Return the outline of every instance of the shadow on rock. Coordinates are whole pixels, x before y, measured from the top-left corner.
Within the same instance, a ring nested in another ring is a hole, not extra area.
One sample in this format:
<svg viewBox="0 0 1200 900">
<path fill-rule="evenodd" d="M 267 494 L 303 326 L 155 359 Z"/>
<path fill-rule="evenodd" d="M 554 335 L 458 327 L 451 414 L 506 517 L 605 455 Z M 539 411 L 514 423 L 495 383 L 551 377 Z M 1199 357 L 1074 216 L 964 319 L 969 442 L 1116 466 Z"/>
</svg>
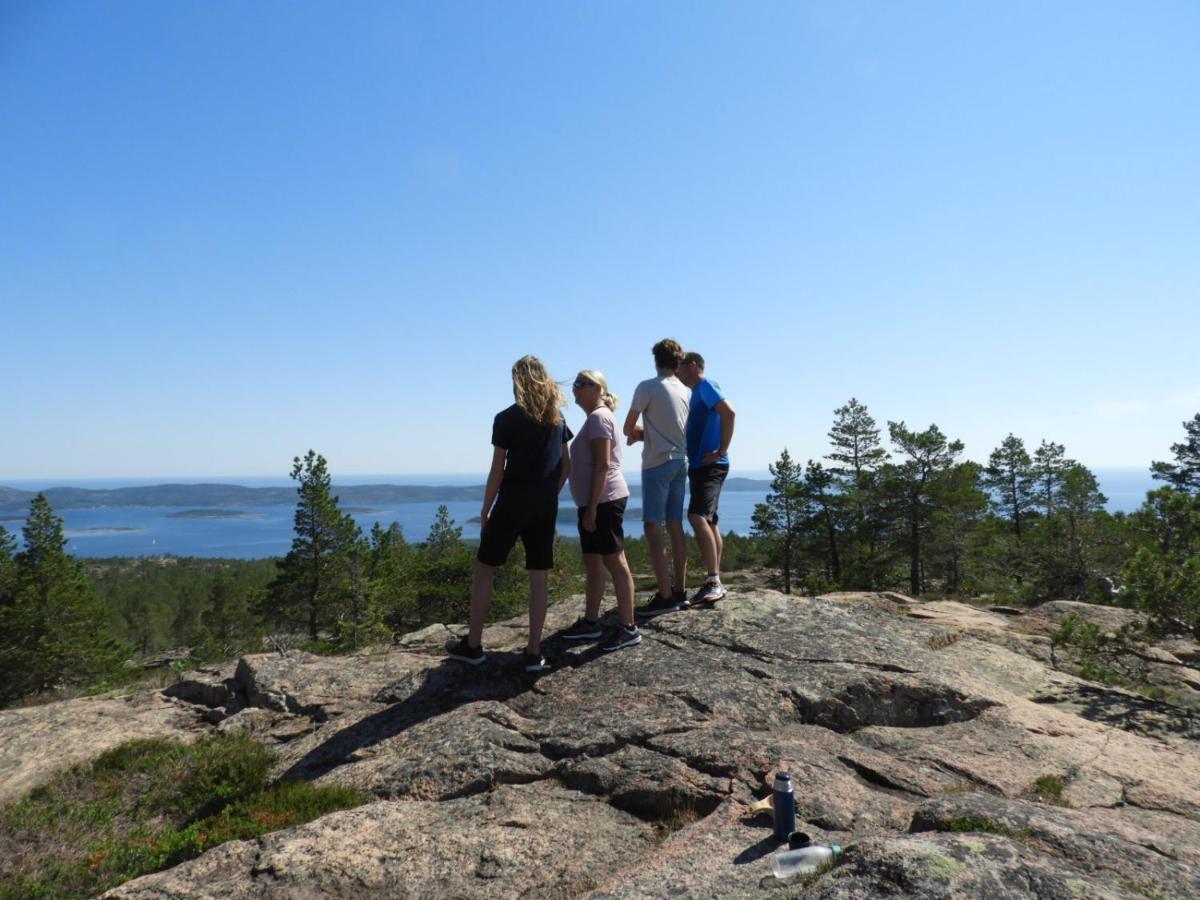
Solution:
<svg viewBox="0 0 1200 900">
<path fill-rule="evenodd" d="M 544 642 L 556 663 L 541 673 L 526 673 L 520 668 L 521 653 L 490 652 L 487 662 L 475 667 L 448 658 L 432 667 L 410 673 L 382 690 L 372 699 L 389 705 L 346 726 L 307 753 L 282 774 L 282 780 L 308 780 L 317 778 L 338 767 L 356 760 L 361 751 L 388 740 L 427 720 L 441 716 L 467 704 L 489 701 L 504 702 L 532 690 L 540 678 L 553 674 L 556 668 L 576 668 L 602 655 L 598 647 L 581 648 L 578 652 L 556 654 L 557 644 L 553 639 Z"/>
</svg>

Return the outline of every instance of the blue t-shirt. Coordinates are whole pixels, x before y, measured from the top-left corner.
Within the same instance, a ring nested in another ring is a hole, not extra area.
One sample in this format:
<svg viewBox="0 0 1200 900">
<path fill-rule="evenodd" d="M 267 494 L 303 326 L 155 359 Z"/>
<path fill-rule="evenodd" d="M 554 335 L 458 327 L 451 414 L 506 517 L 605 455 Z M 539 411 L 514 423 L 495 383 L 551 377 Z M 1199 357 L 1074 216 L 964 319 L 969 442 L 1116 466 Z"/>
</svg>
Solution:
<svg viewBox="0 0 1200 900">
<path fill-rule="evenodd" d="M 719 386 L 711 380 L 701 379 L 692 389 L 689 411 L 686 426 L 686 444 L 689 468 L 698 468 L 704 465 L 703 456 L 720 448 L 722 433 L 722 417 L 712 408 L 726 398 Z M 730 464 L 726 454 L 714 462 L 718 464 Z"/>
</svg>

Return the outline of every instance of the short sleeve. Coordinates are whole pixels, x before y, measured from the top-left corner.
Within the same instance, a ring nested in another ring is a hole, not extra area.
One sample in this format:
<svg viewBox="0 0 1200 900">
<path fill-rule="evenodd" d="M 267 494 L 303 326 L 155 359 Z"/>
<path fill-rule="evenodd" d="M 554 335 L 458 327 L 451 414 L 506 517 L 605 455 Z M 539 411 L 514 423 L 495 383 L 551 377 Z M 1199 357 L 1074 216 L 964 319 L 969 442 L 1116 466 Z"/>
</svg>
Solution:
<svg viewBox="0 0 1200 900">
<path fill-rule="evenodd" d="M 725 396 L 718 386 L 707 380 L 703 380 L 698 386 L 700 394 L 701 400 L 707 409 L 711 409 L 720 402 L 725 399 Z"/>
<path fill-rule="evenodd" d="M 510 449 L 511 442 L 507 425 L 507 418 L 503 411 L 495 416 L 493 423 L 491 444 L 502 449 Z"/>
<path fill-rule="evenodd" d="M 568 443 L 574 436 L 574 435 L 569 426 L 565 421 L 562 424 L 562 443 Z"/>
<path fill-rule="evenodd" d="M 642 381 L 636 387 L 630 404 L 632 410 L 639 412 L 645 410 L 647 400 L 646 396 L 647 392 L 646 386 L 646 382 Z"/>
</svg>

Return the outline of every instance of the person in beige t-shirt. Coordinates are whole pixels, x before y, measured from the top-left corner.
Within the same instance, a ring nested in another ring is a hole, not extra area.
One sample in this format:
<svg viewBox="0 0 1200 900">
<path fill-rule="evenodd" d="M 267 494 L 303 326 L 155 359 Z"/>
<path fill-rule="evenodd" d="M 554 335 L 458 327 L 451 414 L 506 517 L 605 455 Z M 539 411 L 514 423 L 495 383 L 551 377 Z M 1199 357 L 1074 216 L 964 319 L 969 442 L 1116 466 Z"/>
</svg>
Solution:
<svg viewBox="0 0 1200 900">
<path fill-rule="evenodd" d="M 650 602 L 637 610 L 638 616 L 647 617 L 682 609 L 686 601 L 686 541 L 682 523 L 687 474 L 685 431 L 691 392 L 674 374 L 683 357 L 682 346 L 669 337 L 656 343 L 652 349 L 658 375 L 637 384 L 623 430 L 629 445 L 644 440 L 641 481 L 643 524 L 657 583 L 657 592 Z M 674 582 L 663 533 L 664 526 L 670 538 L 674 568 Z"/>
</svg>

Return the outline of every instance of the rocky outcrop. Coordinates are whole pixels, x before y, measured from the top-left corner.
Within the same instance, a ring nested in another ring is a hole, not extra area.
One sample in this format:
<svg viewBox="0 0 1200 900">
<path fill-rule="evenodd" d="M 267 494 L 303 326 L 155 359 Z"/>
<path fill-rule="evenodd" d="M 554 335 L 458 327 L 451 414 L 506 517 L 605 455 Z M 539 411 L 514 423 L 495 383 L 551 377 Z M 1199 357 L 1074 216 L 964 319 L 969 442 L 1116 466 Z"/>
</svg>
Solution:
<svg viewBox="0 0 1200 900">
<path fill-rule="evenodd" d="M 334 659 L 295 653 L 256 656 L 185 678 L 167 703 L 192 709 L 192 727 L 246 730 L 274 746 L 277 776 L 357 786 L 374 802 L 248 842 L 231 842 L 170 870 L 131 881 L 110 893 L 113 897 L 284 896 L 672 896 L 953 897 L 1187 897 L 1200 895 L 1200 756 L 1195 743 L 1198 715 L 1183 706 L 1084 681 L 1046 665 L 1041 631 L 1025 632 L 1018 617 L 882 594 L 802 598 L 755 590 L 730 596 L 715 608 L 660 617 L 645 627 L 642 646 L 609 655 L 552 638 L 581 612 L 578 598 L 552 608 L 545 645 L 555 667 L 538 678 L 516 670 L 525 627 L 519 620 L 488 628 L 489 662 L 476 669 L 444 659 L 443 643 L 461 629 L 430 628 L 389 649 Z M 798 817 L 812 836 L 847 848 L 837 867 L 813 879 L 777 881 L 770 872 L 771 822 L 749 810 L 777 769 L 796 777 Z M 1040 802 L 1039 777 L 1061 784 L 1061 806 Z"/>
</svg>

